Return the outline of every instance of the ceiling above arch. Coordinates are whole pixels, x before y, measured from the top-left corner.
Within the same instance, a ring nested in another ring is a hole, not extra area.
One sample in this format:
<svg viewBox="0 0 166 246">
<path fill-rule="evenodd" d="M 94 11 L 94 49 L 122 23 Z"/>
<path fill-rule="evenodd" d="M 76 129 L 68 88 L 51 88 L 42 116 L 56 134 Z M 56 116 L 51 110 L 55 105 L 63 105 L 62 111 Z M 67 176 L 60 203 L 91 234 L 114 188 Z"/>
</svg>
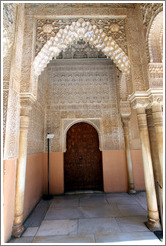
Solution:
<svg viewBox="0 0 166 246">
<path fill-rule="evenodd" d="M 87 43 L 89 43 L 92 47 L 96 47 L 98 51 L 102 51 L 107 57 L 112 59 L 116 65 L 121 71 L 125 73 L 129 73 L 130 65 L 128 57 L 121 47 L 119 45 L 112 37 L 107 35 L 102 29 L 97 27 L 95 24 L 93 26 L 89 21 L 85 21 L 85 20 L 81 18 L 76 22 L 72 22 L 71 25 L 66 25 L 64 29 L 61 28 L 54 37 L 51 37 L 44 45 L 40 51 L 35 58 L 33 65 L 35 76 L 39 76 L 44 69 L 52 58 L 56 58 L 63 49 L 64 51 L 67 47 L 71 47 L 74 42 L 78 42 L 81 38 Z M 120 27 L 116 24 L 112 25 L 108 30 L 112 30 L 111 32 L 117 31 Z M 52 32 L 52 28 L 50 24 L 46 24 L 45 29 L 50 33 Z"/>
</svg>

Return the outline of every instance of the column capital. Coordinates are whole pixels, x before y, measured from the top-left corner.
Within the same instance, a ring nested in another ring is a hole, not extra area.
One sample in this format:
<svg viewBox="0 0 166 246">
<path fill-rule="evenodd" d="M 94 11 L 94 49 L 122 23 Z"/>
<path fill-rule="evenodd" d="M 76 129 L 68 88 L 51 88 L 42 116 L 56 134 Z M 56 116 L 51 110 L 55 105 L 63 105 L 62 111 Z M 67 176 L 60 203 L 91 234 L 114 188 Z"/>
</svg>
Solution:
<svg viewBox="0 0 166 246">
<path fill-rule="evenodd" d="M 131 109 L 130 102 L 129 101 L 125 101 L 121 100 L 120 103 L 120 114 L 122 118 L 126 118 L 126 117 L 130 118 L 131 113 Z"/>
<path fill-rule="evenodd" d="M 32 94 L 26 94 L 28 93 L 23 94 L 25 93 L 20 93 L 20 116 L 29 116 L 30 110 L 31 112 L 32 104 L 35 100 L 35 99 Z"/>
<path fill-rule="evenodd" d="M 155 90 L 156 89 L 148 89 L 147 91 L 147 95 L 149 103 L 147 107 L 148 107 L 148 108 L 153 106 L 154 105 L 158 105 L 162 106 L 163 104 L 163 89 L 159 89 Z"/>
<path fill-rule="evenodd" d="M 121 122 L 122 120 L 123 127 L 127 127 L 127 129 L 129 124 L 130 118 L 130 116 L 121 116 Z"/>
<path fill-rule="evenodd" d="M 128 99 L 131 104 L 132 108 L 135 109 L 142 108 L 146 108 L 149 103 L 148 97 L 147 96 L 147 92 L 145 91 L 138 91 L 140 92 L 135 92 L 130 95 L 129 95 Z"/>
<path fill-rule="evenodd" d="M 148 71 L 149 83 L 149 87 L 152 88 L 162 88 L 163 86 L 163 63 L 149 63 L 148 66 Z"/>
</svg>

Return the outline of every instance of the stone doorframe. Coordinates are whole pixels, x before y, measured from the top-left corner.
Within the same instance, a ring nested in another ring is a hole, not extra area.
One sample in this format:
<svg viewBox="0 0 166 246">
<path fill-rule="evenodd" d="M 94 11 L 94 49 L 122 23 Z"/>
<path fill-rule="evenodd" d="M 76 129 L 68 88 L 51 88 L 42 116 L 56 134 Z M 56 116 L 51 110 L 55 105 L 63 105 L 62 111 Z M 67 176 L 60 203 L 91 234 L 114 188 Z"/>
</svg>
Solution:
<svg viewBox="0 0 166 246">
<path fill-rule="evenodd" d="M 62 128 L 61 132 L 62 144 L 62 152 L 66 152 L 66 140 L 67 132 L 70 128 L 72 126 L 77 123 L 82 122 L 88 123 L 89 124 L 95 128 L 98 134 L 99 142 L 99 148 L 101 152 L 103 150 L 102 135 L 101 118 L 74 118 L 72 119 L 62 119 L 61 122 Z"/>
</svg>

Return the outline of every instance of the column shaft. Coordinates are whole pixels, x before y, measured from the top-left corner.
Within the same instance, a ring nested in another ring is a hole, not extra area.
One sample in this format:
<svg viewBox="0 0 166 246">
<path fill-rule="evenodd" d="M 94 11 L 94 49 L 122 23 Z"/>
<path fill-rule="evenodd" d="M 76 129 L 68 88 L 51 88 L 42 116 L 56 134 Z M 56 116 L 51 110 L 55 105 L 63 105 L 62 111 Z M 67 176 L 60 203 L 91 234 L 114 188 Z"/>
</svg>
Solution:
<svg viewBox="0 0 166 246">
<path fill-rule="evenodd" d="M 122 118 L 123 126 L 124 135 L 125 147 L 126 159 L 127 165 L 128 181 L 128 192 L 131 193 L 136 193 L 134 185 L 134 182 L 132 170 L 132 164 L 130 148 L 129 135 L 129 128 L 128 123 L 129 119 Z"/>
<path fill-rule="evenodd" d="M 162 109 L 160 104 L 155 104 L 153 105 L 152 106 L 152 113 L 155 127 L 157 140 L 158 146 L 159 159 L 161 174 L 161 187 L 163 184 L 163 118 Z"/>
<path fill-rule="evenodd" d="M 156 148 L 157 144 L 157 141 L 155 128 L 152 114 L 152 110 L 150 109 L 149 109 L 145 112 L 147 112 L 147 123 L 149 135 L 150 144 L 151 152 L 152 161 L 154 173 L 155 185 L 156 185 L 158 181 L 161 185 L 162 182 L 161 171 L 160 169 L 159 158 L 158 148 Z"/>
<path fill-rule="evenodd" d="M 137 114 L 138 124 L 140 132 L 140 137 L 142 148 L 143 163 L 144 171 L 145 183 L 147 199 L 148 215 L 148 221 L 146 224 L 150 230 L 156 230 L 160 228 L 159 219 L 159 215 L 158 210 L 156 193 L 155 188 L 154 177 L 152 163 L 150 147 L 148 131 L 147 125 L 147 121 L 146 117 L 145 110 L 144 108 L 137 108 Z"/>
<path fill-rule="evenodd" d="M 22 116 L 21 118 L 19 144 L 19 156 L 17 164 L 16 183 L 15 205 L 14 225 L 13 226 L 13 236 L 16 237 L 20 237 L 24 230 L 23 223 L 24 202 L 25 184 L 26 165 L 27 153 L 27 140 L 28 128 L 29 118 L 26 116 Z"/>
</svg>

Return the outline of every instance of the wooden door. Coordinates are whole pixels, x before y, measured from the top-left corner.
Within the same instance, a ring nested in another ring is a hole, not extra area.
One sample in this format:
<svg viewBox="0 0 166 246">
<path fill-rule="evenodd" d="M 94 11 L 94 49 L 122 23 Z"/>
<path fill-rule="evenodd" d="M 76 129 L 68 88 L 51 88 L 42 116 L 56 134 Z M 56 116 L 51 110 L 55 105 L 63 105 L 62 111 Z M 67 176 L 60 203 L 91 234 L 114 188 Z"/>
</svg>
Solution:
<svg viewBox="0 0 166 246">
<path fill-rule="evenodd" d="M 65 191 L 84 190 L 103 190 L 103 185 L 102 162 L 102 155 L 99 149 L 99 143 L 98 134 L 94 127 L 86 123 L 78 123 L 74 125 L 68 130 L 67 135 L 67 150 L 64 155 L 64 181 Z"/>
</svg>

